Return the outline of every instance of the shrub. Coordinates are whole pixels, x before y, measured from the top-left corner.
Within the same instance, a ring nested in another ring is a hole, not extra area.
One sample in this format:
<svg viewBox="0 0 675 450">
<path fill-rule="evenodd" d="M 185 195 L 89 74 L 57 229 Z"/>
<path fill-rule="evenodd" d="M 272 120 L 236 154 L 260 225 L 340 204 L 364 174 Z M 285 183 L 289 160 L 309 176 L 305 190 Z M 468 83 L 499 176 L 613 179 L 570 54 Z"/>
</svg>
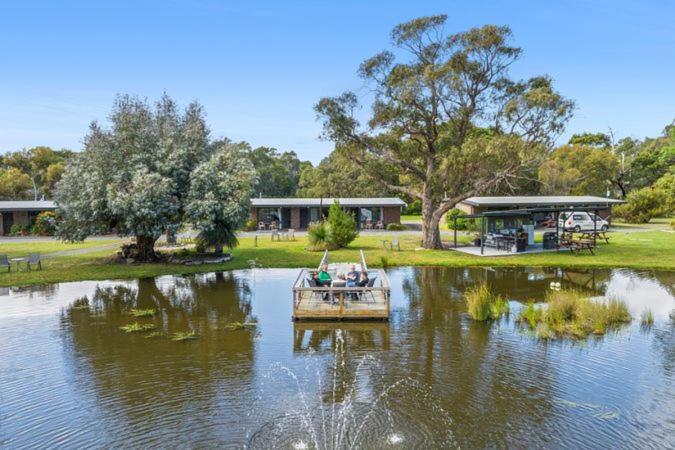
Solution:
<svg viewBox="0 0 675 450">
<path fill-rule="evenodd" d="M 407 229 L 408 228 L 404 225 L 399 223 L 391 223 L 387 225 L 386 229 L 389 231 L 403 231 Z"/>
<path fill-rule="evenodd" d="M 654 217 L 664 212 L 667 208 L 667 199 L 663 192 L 659 189 L 648 187 L 633 191 L 627 195 L 625 204 L 614 207 L 614 213 L 617 217 L 621 218 L 630 223 L 647 223 Z"/>
<path fill-rule="evenodd" d="M 245 223 L 244 226 L 244 230 L 247 231 L 255 231 L 257 230 L 257 226 L 256 222 L 252 219 L 248 219 Z"/>
<path fill-rule="evenodd" d="M 654 187 L 660 190 L 664 195 L 665 199 L 663 211 L 664 214 L 671 214 L 675 213 L 675 168 L 671 168 L 671 170 L 665 174 L 654 183 Z"/>
<path fill-rule="evenodd" d="M 596 301 L 583 297 L 580 292 L 571 290 L 551 291 L 547 296 L 547 308 L 543 309 L 530 304 L 520 312 L 518 322 L 536 331 L 538 337 L 546 339 L 567 336 L 578 338 L 584 338 L 591 334 L 605 334 L 608 330 L 617 328 L 622 324 L 631 320 L 626 304 L 618 300 Z"/>
<path fill-rule="evenodd" d="M 42 236 L 53 236 L 56 232 L 57 216 L 55 212 L 51 211 L 43 211 L 36 216 L 35 222 L 32 229 L 32 234 Z"/>
<path fill-rule="evenodd" d="M 10 235 L 13 236 L 24 236 L 29 234 L 30 232 L 30 227 L 27 225 L 13 224 L 10 229 Z"/>
<path fill-rule="evenodd" d="M 326 249 L 332 247 L 328 240 L 328 230 L 326 224 L 323 222 L 318 222 L 309 225 L 307 232 L 308 239 L 311 246 L 315 249 Z"/>
<path fill-rule="evenodd" d="M 674 231 L 675 229 L 675 220 L 671 220 L 670 225 L 670 226 Z"/>
<path fill-rule="evenodd" d="M 507 300 L 503 297 L 493 293 L 487 284 L 483 283 L 466 290 L 465 297 L 469 313 L 473 319 L 478 321 L 495 320 L 499 318 L 502 314 L 509 312 L 509 305 Z"/>
<path fill-rule="evenodd" d="M 337 201 L 330 206 L 327 222 L 327 237 L 329 244 L 338 248 L 348 246 L 358 235 L 358 231 L 355 219 L 353 215 L 345 211 L 340 206 Z"/>
<path fill-rule="evenodd" d="M 414 200 L 407 204 L 407 206 L 403 208 L 402 214 L 407 215 L 421 215 L 422 205 L 421 200 L 417 199 Z"/>
<path fill-rule="evenodd" d="M 457 230 L 476 231 L 478 230 L 478 225 L 475 219 L 468 219 L 463 217 L 467 214 L 457 208 L 453 208 L 453 209 L 447 212 L 445 216 L 446 223 L 449 229 L 453 231 L 454 223 L 454 218 L 457 217 Z"/>
</svg>

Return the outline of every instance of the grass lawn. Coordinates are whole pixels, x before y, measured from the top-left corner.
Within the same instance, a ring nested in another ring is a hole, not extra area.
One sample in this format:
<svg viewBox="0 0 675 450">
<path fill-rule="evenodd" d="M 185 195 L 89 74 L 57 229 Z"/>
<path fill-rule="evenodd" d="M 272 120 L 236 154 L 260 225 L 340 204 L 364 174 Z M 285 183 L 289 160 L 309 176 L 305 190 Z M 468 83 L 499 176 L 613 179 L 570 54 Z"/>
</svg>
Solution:
<svg viewBox="0 0 675 450">
<path fill-rule="evenodd" d="M 568 252 L 520 255 L 484 258 L 447 250 L 427 250 L 419 248 L 421 236 L 413 233 L 394 236 L 388 234 L 361 236 L 348 248 L 331 252 L 331 262 L 358 261 L 359 250 L 364 249 L 369 266 L 376 267 L 384 265 L 390 266 L 427 265 L 450 266 L 530 266 L 650 268 L 657 269 L 675 270 L 675 233 L 663 231 L 646 231 L 638 233 L 613 233 L 609 244 L 599 244 L 595 256 L 588 254 L 575 255 Z M 92 253 L 58 256 L 45 260 L 43 271 L 0 273 L 0 286 L 12 286 L 49 283 L 64 281 L 117 279 L 247 268 L 254 262 L 257 267 L 267 268 L 282 267 L 316 267 L 321 257 L 321 252 L 306 252 L 307 240 L 302 236 L 295 241 L 272 242 L 268 237 L 260 237 L 256 248 L 253 238 L 241 238 L 240 246 L 233 251 L 233 261 L 227 263 L 196 266 L 188 266 L 176 264 L 124 264 L 110 263 L 109 258 L 117 249 L 104 249 Z M 394 238 L 400 239 L 401 251 L 383 250 L 381 240 Z M 70 249 L 72 245 L 49 242 L 49 248 L 53 251 Z M 30 252 L 25 247 L 34 244 L 26 244 L 20 249 L 12 249 L 13 254 Z M 101 245 L 101 241 L 85 241 L 82 245 Z M 0 253 L 9 252 L 5 246 L 15 244 L 0 244 Z"/>
<path fill-rule="evenodd" d="M 101 246 L 111 246 L 117 244 L 118 246 L 122 239 L 93 239 L 75 243 L 65 243 L 51 240 L 47 241 L 24 242 L 18 241 L 0 242 L 0 254 L 6 254 L 10 258 L 26 256 L 31 253 L 38 253 L 44 255 L 56 252 L 65 252 Z"/>
</svg>

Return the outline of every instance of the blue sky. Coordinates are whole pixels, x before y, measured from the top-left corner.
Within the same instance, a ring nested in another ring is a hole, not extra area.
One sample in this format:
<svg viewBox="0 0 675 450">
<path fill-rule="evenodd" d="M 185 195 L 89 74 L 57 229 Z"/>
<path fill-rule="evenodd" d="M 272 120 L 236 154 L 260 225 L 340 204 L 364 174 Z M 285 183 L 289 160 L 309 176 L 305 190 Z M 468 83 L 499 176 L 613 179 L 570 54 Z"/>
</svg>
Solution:
<svg viewBox="0 0 675 450">
<path fill-rule="evenodd" d="M 389 46 L 389 32 L 395 24 L 423 15 L 448 13 L 448 31 L 460 31 L 487 23 L 510 25 L 514 33 L 514 43 L 524 49 L 524 55 L 511 71 L 515 78 L 549 73 L 562 93 L 577 102 L 577 111 L 563 139 L 574 132 L 614 130 L 616 136 L 656 136 L 675 116 L 675 2 L 663 0 L 643 1 L 410 1 L 228 2 L 211 0 L 119 1 L 24 1 L 1 2 L 0 13 L 0 153 L 38 145 L 79 150 L 91 120 L 105 121 L 116 93 L 136 94 L 154 100 L 165 90 L 183 104 L 197 98 L 205 107 L 213 135 L 296 151 L 302 158 L 317 162 L 331 151 L 331 143 L 318 140 L 321 126 L 311 109 L 319 98 L 349 90 L 368 91 L 356 74 L 360 61 Z"/>
</svg>

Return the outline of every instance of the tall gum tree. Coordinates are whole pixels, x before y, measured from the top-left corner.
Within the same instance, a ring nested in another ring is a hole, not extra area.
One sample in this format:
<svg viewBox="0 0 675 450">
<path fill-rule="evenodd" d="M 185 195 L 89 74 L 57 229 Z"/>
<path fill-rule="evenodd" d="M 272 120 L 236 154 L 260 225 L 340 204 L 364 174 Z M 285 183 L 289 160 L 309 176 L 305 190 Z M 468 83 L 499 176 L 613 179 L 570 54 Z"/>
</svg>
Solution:
<svg viewBox="0 0 675 450">
<path fill-rule="evenodd" d="M 373 88 L 374 100 L 369 122 L 363 127 L 353 114 L 359 105 L 357 96 L 352 92 L 321 99 L 314 108 L 324 123 L 323 137 L 335 142 L 336 146 L 351 148 L 352 156 L 370 177 L 382 183 L 390 190 L 421 201 L 423 220 L 423 248 L 442 248 L 438 223 L 442 215 L 460 201 L 468 197 L 516 187 L 521 177 L 537 176 L 530 166 L 543 155 L 571 116 L 574 104 L 554 91 L 550 77 L 540 76 L 523 81 L 514 81 L 508 78 L 508 68 L 521 56 L 521 49 L 509 45 L 511 34 L 509 27 L 489 25 L 449 35 L 444 32 L 446 15 L 419 18 L 396 26 L 390 35 L 397 54 L 409 56 L 404 62 L 397 62 L 394 52 L 385 51 L 363 62 L 358 73 Z M 393 183 L 388 175 L 393 169 L 399 172 L 398 180 Z"/>
</svg>

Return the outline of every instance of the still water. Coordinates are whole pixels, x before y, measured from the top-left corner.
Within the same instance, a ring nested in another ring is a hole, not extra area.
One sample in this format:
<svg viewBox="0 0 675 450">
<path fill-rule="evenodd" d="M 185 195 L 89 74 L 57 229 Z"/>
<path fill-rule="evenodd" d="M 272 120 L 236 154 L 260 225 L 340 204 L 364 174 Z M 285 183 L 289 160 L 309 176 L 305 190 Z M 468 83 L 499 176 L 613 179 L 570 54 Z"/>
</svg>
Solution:
<svg viewBox="0 0 675 450">
<path fill-rule="evenodd" d="M 392 286 L 392 315 L 389 323 L 291 323 L 290 290 L 297 270 L 252 270 L 127 281 L 62 283 L 44 287 L 14 289 L 0 288 L 0 448 L 74 447 L 379 448 L 488 447 L 675 447 L 675 272 L 660 271 L 460 268 L 401 268 L 388 271 Z M 583 342 L 539 341 L 519 329 L 514 319 L 522 302 L 541 300 L 553 282 L 585 291 L 591 296 L 607 295 L 625 300 L 635 320 L 618 332 Z M 473 322 L 466 315 L 461 293 L 482 279 L 512 300 L 510 316 L 491 324 Z M 119 327 L 135 321 L 155 324 L 157 333 L 123 333 Z M 135 319 L 128 314 L 130 308 L 154 308 L 155 317 Z M 170 340 L 173 333 L 194 330 L 200 338 L 182 342 Z M 648 308 L 655 315 L 653 327 L 640 326 L 640 314 Z M 232 322 L 257 322 L 255 328 L 231 329 Z"/>
</svg>

